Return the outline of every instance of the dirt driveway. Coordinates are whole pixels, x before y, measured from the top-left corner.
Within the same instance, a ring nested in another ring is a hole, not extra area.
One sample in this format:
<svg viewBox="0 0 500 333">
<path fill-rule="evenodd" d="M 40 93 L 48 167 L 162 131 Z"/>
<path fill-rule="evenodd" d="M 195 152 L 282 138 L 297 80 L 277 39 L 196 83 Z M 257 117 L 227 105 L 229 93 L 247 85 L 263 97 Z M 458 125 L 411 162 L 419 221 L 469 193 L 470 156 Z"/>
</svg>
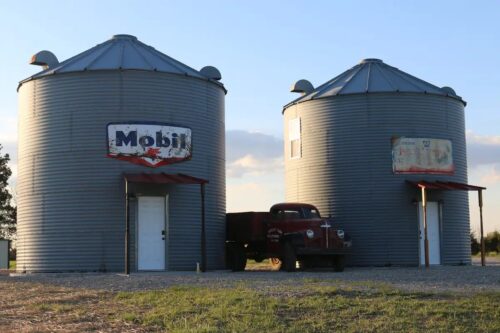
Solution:
<svg viewBox="0 0 500 333">
<path fill-rule="evenodd" d="M 382 268 L 347 268 L 343 273 L 335 273 L 328 271 L 312 271 L 288 273 L 266 270 L 259 267 L 255 270 L 235 273 L 227 271 L 211 271 L 206 273 L 184 272 L 134 273 L 129 276 L 111 273 L 103 274 L 86 273 L 80 274 L 32 274 L 6 277 L 0 277 L 0 281 L 15 283 L 35 283 L 72 288 L 82 288 L 90 290 L 116 291 L 161 289 L 175 285 L 218 286 L 233 286 L 237 284 L 243 284 L 258 288 L 262 286 L 294 284 L 298 281 L 305 281 L 309 280 L 330 285 L 355 282 L 370 282 L 383 283 L 399 289 L 411 291 L 449 291 L 465 293 L 471 293 L 485 291 L 500 291 L 500 266 L 439 266 L 427 269 L 423 268 L 404 268 L 400 267 Z"/>
</svg>

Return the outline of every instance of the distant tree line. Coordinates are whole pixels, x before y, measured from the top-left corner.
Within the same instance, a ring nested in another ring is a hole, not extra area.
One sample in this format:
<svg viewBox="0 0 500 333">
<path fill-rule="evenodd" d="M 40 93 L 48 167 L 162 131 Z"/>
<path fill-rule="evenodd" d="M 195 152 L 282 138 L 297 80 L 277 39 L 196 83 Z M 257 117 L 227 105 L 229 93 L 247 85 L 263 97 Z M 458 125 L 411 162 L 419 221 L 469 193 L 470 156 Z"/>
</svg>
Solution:
<svg viewBox="0 0 500 333">
<path fill-rule="evenodd" d="M 500 233 L 499 231 L 496 231 L 488 233 L 484 239 L 485 243 L 485 252 L 487 253 L 491 252 L 495 252 L 498 254 L 500 251 Z M 474 232 L 473 231 L 470 235 L 471 241 L 471 251 L 473 255 L 480 253 L 481 249 L 480 243 Z"/>
</svg>

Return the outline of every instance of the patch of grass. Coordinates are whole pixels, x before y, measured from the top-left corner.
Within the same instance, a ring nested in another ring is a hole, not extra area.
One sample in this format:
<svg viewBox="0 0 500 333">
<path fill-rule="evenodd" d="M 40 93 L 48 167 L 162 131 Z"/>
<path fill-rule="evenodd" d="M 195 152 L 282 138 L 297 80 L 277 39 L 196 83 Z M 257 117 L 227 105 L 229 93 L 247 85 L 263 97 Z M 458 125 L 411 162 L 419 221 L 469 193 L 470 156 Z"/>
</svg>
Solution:
<svg viewBox="0 0 500 333">
<path fill-rule="evenodd" d="M 261 262 L 260 263 L 255 261 L 256 260 L 248 259 L 247 262 L 246 266 L 246 270 L 267 270 L 272 269 L 271 263 L 270 263 L 269 259 L 265 259 Z"/>
<path fill-rule="evenodd" d="M 39 303 L 31 305 L 32 308 L 43 312 L 51 312 L 60 313 L 69 312 L 73 310 L 74 310 L 74 306 L 67 304 L 55 302 L 56 303 Z"/>
<path fill-rule="evenodd" d="M 479 294 L 472 296 L 453 294 L 433 294 L 404 292 L 384 286 L 378 287 L 371 285 L 367 288 L 361 284 L 348 287 L 321 286 L 311 281 L 307 284 L 300 284 L 294 287 L 279 288 L 271 293 L 239 286 L 235 288 L 212 288 L 187 286 L 173 287 L 160 291 L 132 292 L 121 292 L 115 297 L 123 310 L 120 319 L 154 328 L 159 328 L 171 332 L 319 332 L 343 331 L 348 332 L 409 331 L 499 332 L 500 328 L 500 293 Z"/>
</svg>

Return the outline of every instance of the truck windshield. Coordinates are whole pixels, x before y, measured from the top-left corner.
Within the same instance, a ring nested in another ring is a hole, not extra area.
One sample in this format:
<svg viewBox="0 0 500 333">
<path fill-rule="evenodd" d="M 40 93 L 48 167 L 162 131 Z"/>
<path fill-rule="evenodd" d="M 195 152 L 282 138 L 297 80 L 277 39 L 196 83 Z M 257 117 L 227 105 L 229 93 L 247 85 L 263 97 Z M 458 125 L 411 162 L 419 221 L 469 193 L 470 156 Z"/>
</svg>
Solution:
<svg viewBox="0 0 500 333">
<path fill-rule="evenodd" d="M 320 215 L 317 209 L 308 208 L 304 208 L 303 210 L 304 212 L 305 218 L 308 219 L 320 218 Z"/>
<path fill-rule="evenodd" d="M 280 219 L 292 220 L 301 218 L 301 215 L 299 210 L 287 209 L 283 210 L 281 209 L 274 212 L 272 212 L 274 217 Z"/>
</svg>

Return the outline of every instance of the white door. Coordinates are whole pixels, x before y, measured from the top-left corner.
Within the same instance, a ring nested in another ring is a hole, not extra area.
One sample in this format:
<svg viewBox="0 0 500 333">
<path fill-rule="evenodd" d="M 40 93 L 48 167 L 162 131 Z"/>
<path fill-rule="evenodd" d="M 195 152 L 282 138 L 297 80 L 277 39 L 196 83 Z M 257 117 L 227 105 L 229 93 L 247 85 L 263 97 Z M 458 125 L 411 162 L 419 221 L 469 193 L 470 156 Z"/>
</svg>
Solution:
<svg viewBox="0 0 500 333">
<path fill-rule="evenodd" d="M 165 197 L 157 197 L 139 196 L 138 201 L 138 270 L 165 270 L 165 222 L 166 218 L 165 205 Z"/>
<path fill-rule="evenodd" d="M 432 265 L 437 265 L 441 264 L 440 255 L 440 236 L 439 213 L 439 207 L 437 202 L 427 202 L 427 232 L 429 244 L 429 263 Z M 423 214 L 422 202 L 419 202 L 419 217 L 420 257 L 420 264 L 425 266 L 425 252 Z"/>
</svg>

